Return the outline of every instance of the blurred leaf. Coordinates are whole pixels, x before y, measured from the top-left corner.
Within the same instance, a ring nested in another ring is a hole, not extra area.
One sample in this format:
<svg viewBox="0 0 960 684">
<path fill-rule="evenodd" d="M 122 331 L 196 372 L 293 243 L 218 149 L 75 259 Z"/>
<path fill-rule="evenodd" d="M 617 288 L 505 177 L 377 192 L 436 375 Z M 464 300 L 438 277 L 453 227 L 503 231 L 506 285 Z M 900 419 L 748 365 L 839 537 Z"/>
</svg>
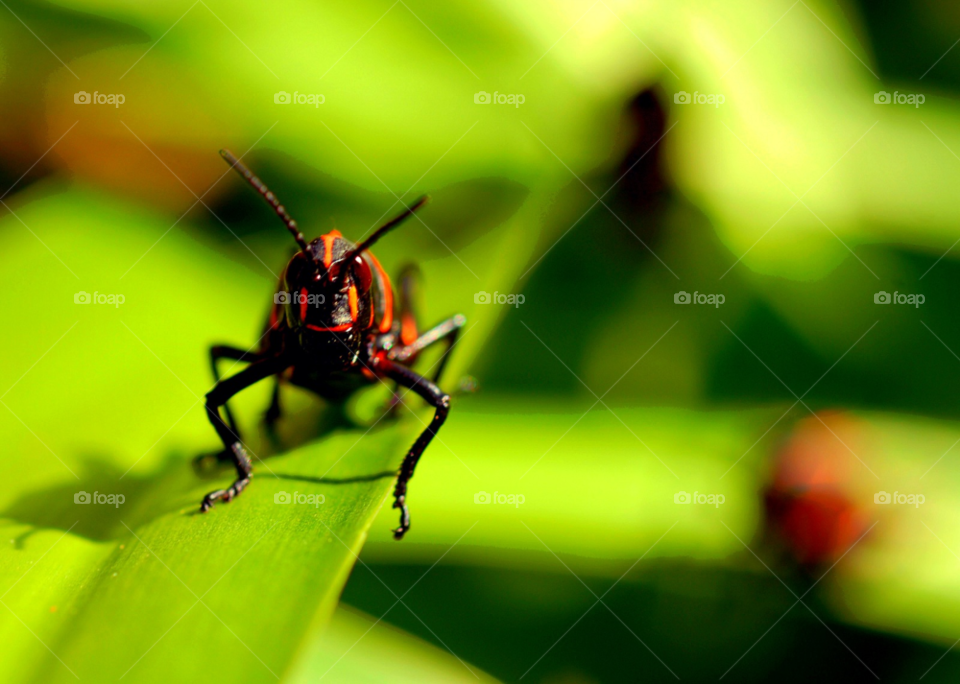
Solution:
<svg viewBox="0 0 960 684">
<path fill-rule="evenodd" d="M 956 455 L 960 434 L 958 423 L 887 414 L 859 413 L 865 447 L 856 451 L 879 477 L 865 476 L 867 486 L 860 502 L 874 528 L 860 546 L 838 570 L 831 587 L 831 600 L 838 613 L 851 622 L 901 634 L 921 635 L 948 646 L 954 643 L 960 624 L 960 575 L 957 571 L 960 551 L 960 514 L 956 494 L 960 486 L 960 463 Z M 887 491 L 892 503 L 880 505 L 873 495 Z"/>
<path fill-rule="evenodd" d="M 613 559 L 673 556 L 721 559 L 741 548 L 737 539 L 722 527 L 721 520 L 743 538 L 751 538 L 760 523 L 761 466 L 779 436 L 777 429 L 763 435 L 785 409 L 759 409 L 734 412 L 612 406 L 616 416 L 601 407 L 537 397 L 533 406 L 529 400 L 499 396 L 457 400 L 438 446 L 425 456 L 410 487 L 411 501 L 417 502 L 414 525 L 407 540 L 391 546 L 382 527 L 389 518 L 385 508 L 373 529 L 363 557 L 382 562 L 435 560 L 438 551 L 456 543 L 449 557 L 472 563 L 556 564 L 550 552 L 578 557 L 572 562 L 604 574 Z M 725 495 L 725 502 L 718 506 L 679 506 L 673 496 L 680 491 Z M 501 498 L 522 494 L 521 503 L 492 502 L 486 505 L 475 496 L 482 492 Z"/>
<path fill-rule="evenodd" d="M 304 684 L 322 679 L 333 684 L 411 683 L 472 682 L 492 683 L 496 681 L 475 667 L 458 661 L 454 656 L 418 638 L 351 608 L 340 606 L 335 612 L 325 632 L 310 645 L 304 654 L 303 662 L 293 669 L 286 681 L 292 684 Z"/>
<path fill-rule="evenodd" d="M 61 131 L 79 117 L 88 125 L 59 149 L 69 168 L 131 191 L 192 201 L 189 194 L 120 123 L 120 118 L 195 190 L 216 178 L 216 165 L 207 152 L 225 144 L 260 143 L 359 186 L 407 192 L 478 178 L 496 177 L 553 193 L 591 171 L 620 161 L 625 137 L 619 134 L 625 106 L 637 93 L 656 84 L 676 126 L 664 140 L 665 161 L 678 188 L 711 218 L 726 248 L 753 270 L 803 280 L 821 278 L 865 242 L 904 242 L 938 254 L 951 245 L 958 215 L 952 194 L 960 179 L 954 152 L 960 149 L 960 112 L 921 81 L 905 86 L 926 94 L 923 107 L 877 106 L 873 93 L 905 87 L 881 81 L 855 19 L 828 3 L 753 2 L 735 7 L 616 3 L 591 7 L 538 3 L 507 9 L 491 3 L 459 7 L 378 6 L 328 7 L 294 2 L 265 15 L 256 5 L 208 3 L 183 11 L 155 3 L 132 7 L 121 3 L 78 0 L 67 6 L 128 25 L 155 41 L 112 47 L 72 61 L 70 66 L 92 84 L 120 82 L 127 99 L 122 111 L 72 105 L 77 79 L 62 70 L 49 81 L 49 129 Z M 279 91 L 325 94 L 323 106 L 275 105 L 272 94 Z M 680 91 L 724 94 L 722 106 L 678 105 L 671 97 Z M 474 92 L 523 93 L 522 107 L 474 104 Z M 105 146 L 127 163 L 90 163 Z M 558 237 L 569 225 L 549 223 L 544 231 Z"/>
<path fill-rule="evenodd" d="M 795 604 L 795 597 L 755 558 L 744 549 L 733 564 L 720 565 L 687 559 L 623 560 L 608 577 L 574 576 L 552 557 L 553 567 L 531 568 L 440 563 L 404 598 L 411 610 L 398 606 L 386 612 L 396 600 L 377 578 L 392 587 L 409 587 L 429 569 L 430 564 L 371 565 L 377 577 L 361 568 L 351 576 L 342 601 L 383 619 L 438 646 L 440 640 L 460 657 L 505 681 L 550 684 L 557 682 L 676 682 L 664 663 L 684 682 L 714 682 L 730 668 L 724 680 L 761 684 L 772 681 L 796 684 L 813 681 L 876 681 L 864 667 L 864 662 L 884 682 L 914 682 L 936 663 L 923 682 L 950 683 L 960 677 L 960 654 L 940 644 L 843 623 L 814 590 L 804 600 L 814 614 Z M 788 569 L 776 568 L 779 577 L 799 594 L 813 582 Z M 590 590 L 603 597 L 605 607 L 597 603 Z"/>
</svg>

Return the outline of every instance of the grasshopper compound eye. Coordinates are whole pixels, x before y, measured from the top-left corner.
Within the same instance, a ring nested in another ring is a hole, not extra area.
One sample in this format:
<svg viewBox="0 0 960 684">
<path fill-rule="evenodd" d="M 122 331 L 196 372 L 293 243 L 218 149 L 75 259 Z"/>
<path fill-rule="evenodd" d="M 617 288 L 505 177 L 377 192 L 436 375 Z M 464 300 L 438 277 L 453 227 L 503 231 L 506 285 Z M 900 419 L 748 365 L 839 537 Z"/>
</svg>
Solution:
<svg viewBox="0 0 960 684">
<path fill-rule="evenodd" d="M 221 156 L 266 200 L 300 247 L 284 269 L 258 350 L 254 351 L 223 345 L 212 346 L 210 354 L 216 385 L 206 396 L 206 412 L 225 448 L 218 458 L 232 462 L 238 475 L 230 487 L 208 493 L 200 504 L 203 513 L 219 502 L 229 502 L 247 488 L 253 468 L 236 423 L 227 403 L 234 394 L 272 375 L 276 379 L 271 403 L 265 415 L 268 434 L 275 434 L 274 425 L 281 416 L 279 383 L 295 384 L 331 402 L 342 402 L 365 384 L 391 382 L 419 395 L 436 410 L 433 420 L 411 446 L 400 467 L 394 491 L 394 508 L 400 509 L 400 523 L 393 536 L 400 540 L 411 525 L 406 499 L 407 487 L 417 463 L 449 413 L 450 398 L 437 383 L 465 319 L 459 314 L 420 334 L 416 326 L 409 289 L 414 286 L 411 278 L 402 278 L 397 316 L 392 282 L 370 249 L 380 238 L 414 214 L 429 200 L 425 195 L 356 245 L 334 230 L 308 242 L 277 197 L 234 154 L 222 149 Z M 434 366 L 432 378 L 424 377 L 411 368 L 421 351 L 441 341 L 447 346 Z M 221 381 L 217 361 L 222 358 L 250 363 L 243 371 Z"/>
</svg>

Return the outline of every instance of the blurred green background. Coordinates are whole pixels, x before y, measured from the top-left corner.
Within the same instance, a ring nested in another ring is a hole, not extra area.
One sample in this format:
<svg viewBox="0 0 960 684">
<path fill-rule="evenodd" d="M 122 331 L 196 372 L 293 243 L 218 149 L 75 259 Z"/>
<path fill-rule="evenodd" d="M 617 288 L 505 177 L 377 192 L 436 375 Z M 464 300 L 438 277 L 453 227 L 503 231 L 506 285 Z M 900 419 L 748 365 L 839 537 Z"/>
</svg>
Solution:
<svg viewBox="0 0 960 684">
<path fill-rule="evenodd" d="M 960 376 L 960 202 L 960 10 L 948 2 L 615 2 L 282 4 L 80 2 L 6 3 L 0 11 L 0 353 L 0 467 L 5 485 L 0 492 L 0 675 L 4 681 L 503 681 L 507 682 L 736 681 L 955 681 L 960 671 L 960 405 L 954 400 Z M 311 238 L 335 228 L 356 240 L 425 191 L 434 201 L 374 250 L 388 272 L 417 261 L 422 326 L 460 311 L 469 321 L 442 383 L 456 393 L 450 418 L 419 466 L 409 491 L 413 528 L 401 543 L 392 542 L 391 475 L 430 412 L 407 395 L 401 419 L 383 418 L 386 386 L 361 392 L 342 411 L 286 387 L 279 445 L 265 439 L 260 421 L 271 387 L 257 384 L 233 400 L 258 473 L 244 496 L 201 517 L 194 513 L 202 494 L 228 481 L 229 471 L 194 464 L 218 445 L 200 403 L 211 386 L 207 349 L 214 342 L 254 347 L 292 240 L 270 211 L 219 159 L 220 147 L 244 156 Z M 277 506 L 279 491 L 325 495 L 322 506 Z M 77 505 L 80 491 L 124 495 L 122 506 Z M 80 292 L 124 295 L 120 306 L 75 304 Z M 924 296 L 920 305 L 876 303 L 879 292 Z M 724 296 L 721 305 L 677 303 L 681 292 Z M 522 305 L 482 303 L 480 293 L 523 294 Z M 322 104 L 278 103 L 278 93 L 322 95 Z M 689 493 L 723 503 L 680 504 Z M 482 504 L 484 493 L 524 502 Z M 469 375 L 479 390 L 458 390 Z"/>
</svg>

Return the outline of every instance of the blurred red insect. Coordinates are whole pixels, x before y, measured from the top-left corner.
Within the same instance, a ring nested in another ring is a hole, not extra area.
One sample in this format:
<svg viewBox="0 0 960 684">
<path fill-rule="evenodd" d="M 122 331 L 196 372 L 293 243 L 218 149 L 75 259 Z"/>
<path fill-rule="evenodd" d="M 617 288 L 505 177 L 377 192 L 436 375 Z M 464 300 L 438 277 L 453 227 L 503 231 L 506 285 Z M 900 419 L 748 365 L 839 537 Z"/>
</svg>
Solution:
<svg viewBox="0 0 960 684">
<path fill-rule="evenodd" d="M 777 457 L 772 480 L 765 493 L 765 505 L 768 522 L 774 533 L 788 548 L 796 560 L 802 565 L 813 566 L 833 561 L 845 553 L 867 529 L 865 512 L 861 504 L 864 499 L 863 467 L 848 450 L 849 442 L 856 443 L 862 431 L 856 421 L 842 413 L 827 411 L 799 422 Z"/>
</svg>

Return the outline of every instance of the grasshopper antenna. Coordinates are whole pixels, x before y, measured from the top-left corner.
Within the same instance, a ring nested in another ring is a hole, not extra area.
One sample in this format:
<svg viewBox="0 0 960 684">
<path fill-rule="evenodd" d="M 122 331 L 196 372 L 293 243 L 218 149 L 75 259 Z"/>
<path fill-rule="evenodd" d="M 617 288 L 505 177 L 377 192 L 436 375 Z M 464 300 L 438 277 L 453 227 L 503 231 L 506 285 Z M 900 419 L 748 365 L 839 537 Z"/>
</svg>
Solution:
<svg viewBox="0 0 960 684">
<path fill-rule="evenodd" d="M 343 260 L 347 262 L 368 249 L 384 235 L 391 230 L 399 225 L 428 202 L 430 198 L 428 195 L 423 195 L 402 213 L 379 228 L 369 237 L 344 256 Z"/>
<path fill-rule="evenodd" d="M 429 195 L 423 195 L 402 213 L 379 228 L 369 237 L 343 256 L 341 260 L 343 264 L 347 265 L 356 257 L 368 249 L 384 235 L 391 230 L 399 225 L 429 201 Z M 335 282 L 342 283 L 343 279 L 346 275 L 349 269 L 344 267 L 338 274 L 334 276 Z"/>
<path fill-rule="evenodd" d="M 257 190 L 284 223 L 305 255 L 310 258 L 306 242 L 303 235 L 299 230 L 296 221 L 290 217 L 285 208 L 273 194 L 256 175 L 228 150 L 222 149 L 220 154 L 253 188 Z"/>
</svg>

